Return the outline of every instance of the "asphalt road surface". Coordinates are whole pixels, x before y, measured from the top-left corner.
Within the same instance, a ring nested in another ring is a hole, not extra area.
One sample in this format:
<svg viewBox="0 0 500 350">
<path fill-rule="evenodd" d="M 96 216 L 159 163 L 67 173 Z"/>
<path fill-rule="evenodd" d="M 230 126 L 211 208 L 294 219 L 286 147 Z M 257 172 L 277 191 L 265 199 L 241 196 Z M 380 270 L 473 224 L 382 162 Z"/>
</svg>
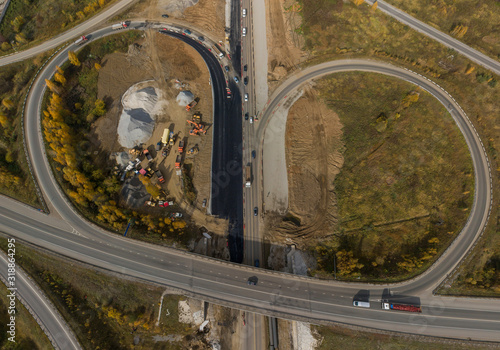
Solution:
<svg viewBox="0 0 500 350">
<path fill-rule="evenodd" d="M 497 61 L 446 34 L 433 27 L 418 20 L 408 14 L 381 0 L 378 0 L 378 5 L 377 9 L 380 10 L 404 24 L 421 33 L 441 43 L 448 47 L 453 49 L 480 65 L 499 75 L 500 75 L 500 62 Z M 372 4 L 377 0 L 366 0 L 367 3 Z"/>
<path fill-rule="evenodd" d="M 42 215 L 8 199 L 2 198 L 0 202 L 0 230 L 39 246 L 98 267 L 178 289 L 185 294 L 219 304 L 268 315 L 317 323 L 332 321 L 381 329 L 419 334 L 500 341 L 500 303 L 489 300 L 457 300 L 432 296 L 431 291 L 453 268 L 470 247 L 486 222 L 491 198 L 491 183 L 486 159 L 479 139 L 453 100 L 425 79 L 401 69 L 371 61 L 362 60 L 333 62 L 306 70 L 293 77 L 277 90 L 275 96 L 266 111 L 255 140 L 261 140 L 265 125 L 274 108 L 288 92 L 296 88 L 304 81 L 330 72 L 346 70 L 376 71 L 416 82 L 443 102 L 457 120 L 471 150 L 476 176 L 475 202 L 470 219 L 461 235 L 430 271 L 414 280 L 392 286 L 393 295 L 406 295 L 419 298 L 424 313 L 418 314 L 381 310 L 379 301 L 387 294 L 386 286 L 327 282 L 228 263 L 131 240 L 104 232 L 79 217 L 67 203 L 54 180 L 46 161 L 39 126 L 39 109 L 44 88 L 43 80 L 54 73 L 55 67 L 68 57 L 64 51 L 40 74 L 31 91 L 27 102 L 26 127 L 29 152 L 42 189 L 55 210 L 65 221 Z M 361 290 L 366 290 L 373 307 L 367 309 L 352 307 L 353 297 Z M 252 275 L 258 279 L 257 285 L 251 286 L 246 283 Z M 107 31 L 93 33 L 95 39 Z"/>
<path fill-rule="evenodd" d="M 0 273 L 2 280 L 8 282 L 13 282 L 13 284 L 6 283 L 8 288 L 13 288 L 13 290 L 7 292 L 16 296 L 17 300 L 12 299 L 5 296 L 8 304 L 14 307 L 22 300 L 23 305 L 29 310 L 44 331 L 55 348 L 64 349 L 82 349 L 73 333 L 62 317 L 53 305 L 48 300 L 48 299 L 18 266 L 14 268 L 15 272 L 14 276 L 14 280 L 8 278 L 13 276 L 8 274 L 9 257 L 2 252 L 0 255 Z M 18 314 L 8 314 L 15 317 L 14 323 L 19 323 Z M 19 334 L 17 330 L 15 339 L 19 339 Z M 16 257 L 14 247 L 14 260 Z"/>
</svg>

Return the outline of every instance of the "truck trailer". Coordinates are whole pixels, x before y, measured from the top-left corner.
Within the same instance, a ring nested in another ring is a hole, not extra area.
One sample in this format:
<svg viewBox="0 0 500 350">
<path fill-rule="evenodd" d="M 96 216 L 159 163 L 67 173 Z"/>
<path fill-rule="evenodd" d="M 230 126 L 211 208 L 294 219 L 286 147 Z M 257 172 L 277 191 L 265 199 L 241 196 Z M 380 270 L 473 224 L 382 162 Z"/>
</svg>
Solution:
<svg viewBox="0 0 500 350">
<path fill-rule="evenodd" d="M 382 304 L 382 309 L 387 310 L 395 310 L 411 312 L 422 312 L 421 308 L 417 306 L 405 304 L 390 303 L 387 301 L 383 301 Z"/>
<path fill-rule="evenodd" d="M 83 35 L 73 43 L 76 45 L 81 45 L 87 41 L 88 41 L 89 37 L 84 35 Z"/>
<path fill-rule="evenodd" d="M 251 165 L 252 164 L 248 163 L 245 169 L 245 184 L 247 188 L 251 187 Z"/>
<path fill-rule="evenodd" d="M 123 29 L 128 27 L 127 23 L 126 22 L 122 22 L 117 24 L 112 25 L 112 29 L 115 30 Z"/>
<path fill-rule="evenodd" d="M 224 54 L 217 45 L 218 44 L 214 44 L 213 46 L 212 44 L 212 48 L 217 56 L 218 56 L 219 59 L 222 59 L 224 56 Z"/>
<path fill-rule="evenodd" d="M 167 146 L 168 142 L 169 136 L 170 133 L 168 128 L 165 128 L 163 134 L 161 141 L 162 142 L 164 147 Z"/>
</svg>

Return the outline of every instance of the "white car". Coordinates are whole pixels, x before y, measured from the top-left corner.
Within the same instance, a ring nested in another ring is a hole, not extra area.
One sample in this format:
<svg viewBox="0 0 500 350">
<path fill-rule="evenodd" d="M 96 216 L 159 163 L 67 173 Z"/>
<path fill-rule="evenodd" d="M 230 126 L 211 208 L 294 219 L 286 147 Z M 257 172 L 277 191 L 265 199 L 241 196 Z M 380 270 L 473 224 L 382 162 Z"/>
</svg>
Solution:
<svg viewBox="0 0 500 350">
<path fill-rule="evenodd" d="M 245 7 L 242 11 L 242 17 L 246 17 L 247 11 Z"/>
<path fill-rule="evenodd" d="M 243 27 L 242 32 L 242 36 L 246 36 L 247 28 L 245 27 Z"/>
<path fill-rule="evenodd" d="M 251 124 L 253 124 L 253 117 L 250 117 L 249 122 Z"/>
<path fill-rule="evenodd" d="M 248 100 L 248 96 L 249 98 L 248 93 L 245 93 L 244 97 L 244 101 L 247 102 Z"/>
</svg>

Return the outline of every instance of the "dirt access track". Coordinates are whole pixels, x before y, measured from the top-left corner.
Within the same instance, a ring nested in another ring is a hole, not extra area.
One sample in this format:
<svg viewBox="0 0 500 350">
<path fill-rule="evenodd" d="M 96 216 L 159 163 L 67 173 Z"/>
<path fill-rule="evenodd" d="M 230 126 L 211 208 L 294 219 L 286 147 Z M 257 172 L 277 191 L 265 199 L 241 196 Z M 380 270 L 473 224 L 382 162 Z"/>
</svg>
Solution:
<svg viewBox="0 0 500 350">
<path fill-rule="evenodd" d="M 144 144 L 144 148 L 148 148 L 154 158 L 153 168 L 158 168 L 164 175 L 166 182 L 161 187 L 167 191 L 169 198 L 174 197 L 176 201 L 197 224 L 205 226 L 208 230 L 223 236 L 226 229 L 225 221 L 206 216 L 202 203 L 205 198 L 209 198 L 212 138 L 210 127 L 213 121 L 211 88 L 209 84 L 209 73 L 204 62 L 195 50 L 185 43 L 151 30 L 145 33 L 144 39 L 129 47 L 128 54 L 116 53 L 106 56 L 99 74 L 98 89 L 98 97 L 106 101 L 109 107 L 108 113 L 94 124 L 94 132 L 102 150 L 108 153 L 127 150 L 118 143 L 117 128 L 121 111 L 121 96 L 133 84 L 144 81 L 158 90 L 159 103 L 163 105 L 162 112 L 157 116 L 155 128 L 150 139 Z M 197 197 L 193 205 L 189 205 L 185 199 L 180 180 L 174 165 L 178 152 L 178 142 L 181 138 L 186 141 L 185 151 L 197 145 L 199 152 L 196 156 L 185 156 L 185 164 L 191 164 L 191 174 Z M 201 113 L 203 122 L 207 125 L 209 132 L 202 136 L 190 136 L 186 120 L 191 118 L 193 113 L 178 105 L 176 98 L 181 89 L 190 90 L 199 101 L 194 111 Z M 175 133 L 177 140 L 168 157 L 162 157 L 159 151 L 157 155 L 154 150 L 156 143 L 161 139 L 164 128 L 168 128 Z M 163 209 L 145 207 L 142 209 L 160 214 Z M 157 181 L 154 176 L 152 181 Z"/>
</svg>

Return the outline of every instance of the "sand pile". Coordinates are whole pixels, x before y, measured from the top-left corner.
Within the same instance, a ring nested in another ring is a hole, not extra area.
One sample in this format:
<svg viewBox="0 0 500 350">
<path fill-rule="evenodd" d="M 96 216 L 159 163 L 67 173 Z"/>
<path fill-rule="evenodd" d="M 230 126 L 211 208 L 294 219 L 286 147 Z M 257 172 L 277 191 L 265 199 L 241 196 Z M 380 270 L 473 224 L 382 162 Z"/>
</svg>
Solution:
<svg viewBox="0 0 500 350">
<path fill-rule="evenodd" d="M 126 91 L 122 98 L 122 102 L 123 110 L 119 122 L 117 131 L 118 135 L 118 140 L 121 145 L 128 148 L 132 148 L 146 142 L 151 136 L 154 128 L 156 116 L 159 108 L 157 108 L 158 96 L 155 87 L 150 87 L 139 88 L 139 84 L 144 85 L 141 83 L 134 85 Z"/>
</svg>

